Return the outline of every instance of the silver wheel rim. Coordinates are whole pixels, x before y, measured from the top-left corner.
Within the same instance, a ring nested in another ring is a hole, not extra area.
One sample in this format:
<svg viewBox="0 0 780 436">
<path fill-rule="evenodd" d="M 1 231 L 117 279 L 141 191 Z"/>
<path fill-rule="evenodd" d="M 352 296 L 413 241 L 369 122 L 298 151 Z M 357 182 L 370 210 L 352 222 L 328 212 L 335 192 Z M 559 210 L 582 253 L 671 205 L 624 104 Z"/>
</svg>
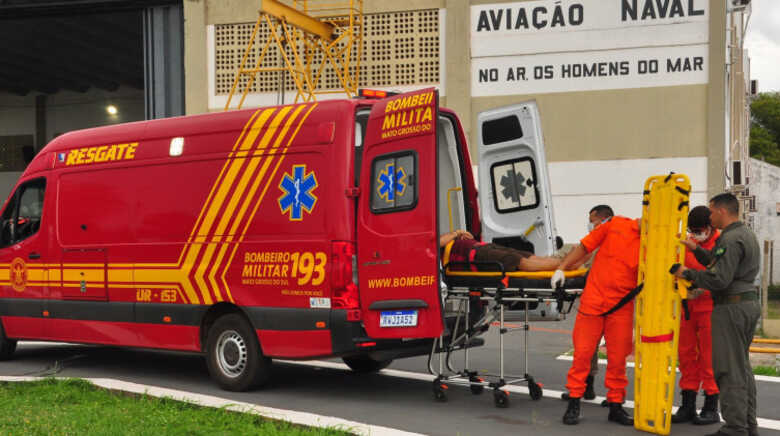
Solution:
<svg viewBox="0 0 780 436">
<path fill-rule="evenodd" d="M 248 352 L 246 342 L 242 336 L 233 330 L 226 330 L 218 338 L 216 347 L 217 363 L 222 373 L 231 378 L 239 377 L 244 371 L 248 362 Z"/>
</svg>

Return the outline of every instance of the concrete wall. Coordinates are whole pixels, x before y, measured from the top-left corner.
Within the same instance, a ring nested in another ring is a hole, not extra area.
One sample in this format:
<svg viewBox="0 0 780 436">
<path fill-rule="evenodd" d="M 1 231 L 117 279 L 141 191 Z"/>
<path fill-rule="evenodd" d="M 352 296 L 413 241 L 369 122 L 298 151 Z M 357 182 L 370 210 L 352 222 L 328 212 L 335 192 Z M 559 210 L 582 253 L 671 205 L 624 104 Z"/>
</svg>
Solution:
<svg viewBox="0 0 780 436">
<path fill-rule="evenodd" d="M 762 161 L 751 158 L 750 162 L 752 174 L 749 187 L 751 196 L 755 195 L 757 212 L 753 213 L 754 229 L 763 251 L 763 241 L 770 240 L 774 241 L 774 250 L 771 283 L 780 283 L 780 216 L 778 212 L 780 205 L 780 168 Z"/>
</svg>

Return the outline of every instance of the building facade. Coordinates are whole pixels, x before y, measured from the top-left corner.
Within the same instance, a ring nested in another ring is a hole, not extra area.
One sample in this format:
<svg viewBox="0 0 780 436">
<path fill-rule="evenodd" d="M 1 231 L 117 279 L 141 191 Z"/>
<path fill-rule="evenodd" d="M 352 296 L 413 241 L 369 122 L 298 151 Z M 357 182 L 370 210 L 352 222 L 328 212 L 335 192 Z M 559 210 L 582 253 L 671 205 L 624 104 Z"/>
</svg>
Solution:
<svg viewBox="0 0 780 436">
<path fill-rule="evenodd" d="M 360 68 L 360 84 L 367 87 L 401 91 L 433 85 L 440 90 L 441 104 L 458 112 L 470 141 L 472 158 L 476 163 L 476 117 L 481 111 L 535 99 L 541 113 L 558 230 L 566 241 L 575 241 L 585 233 L 589 208 L 596 204 L 610 204 L 619 215 L 640 216 L 641 194 L 646 177 L 672 171 L 689 175 L 693 186 L 691 205 L 704 204 L 709 197 L 726 189 L 741 190 L 748 181 L 747 154 L 746 56 L 740 47 L 749 8 L 728 0 L 531 0 L 527 1 L 403 0 L 384 2 L 364 1 L 364 42 Z M 232 81 L 258 16 L 258 2 L 239 0 L 195 0 L 184 2 L 186 102 L 187 114 L 223 110 Z M 294 93 L 288 81 L 283 98 L 278 92 L 281 82 L 275 72 L 259 76 L 244 107 L 292 102 Z M 326 71 L 323 86 L 339 88 L 335 75 Z"/>
<path fill-rule="evenodd" d="M 780 168 L 760 160 L 750 158 L 751 173 L 750 196 L 753 200 L 750 208 L 749 219 L 753 225 L 765 258 L 763 264 L 762 273 L 766 275 L 766 284 L 773 284 L 780 283 Z"/>
</svg>

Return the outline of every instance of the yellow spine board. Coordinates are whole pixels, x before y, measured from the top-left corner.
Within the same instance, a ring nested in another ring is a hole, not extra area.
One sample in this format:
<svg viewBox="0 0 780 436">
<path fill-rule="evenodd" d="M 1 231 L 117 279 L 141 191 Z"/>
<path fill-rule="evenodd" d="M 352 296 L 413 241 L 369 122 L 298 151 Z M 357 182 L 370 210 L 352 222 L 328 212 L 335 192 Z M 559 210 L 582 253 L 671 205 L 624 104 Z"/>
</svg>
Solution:
<svg viewBox="0 0 780 436">
<path fill-rule="evenodd" d="M 668 272 L 673 263 L 684 264 L 685 248 L 679 241 L 686 235 L 690 182 L 687 176 L 678 174 L 651 177 L 646 181 L 643 197 L 643 205 L 638 282 L 645 284 L 636 301 L 635 344 L 635 429 L 667 436 L 670 432 L 672 403 L 674 398 L 680 319 L 682 315 L 681 299 L 685 297 L 687 287 L 682 280 L 678 281 Z"/>
</svg>

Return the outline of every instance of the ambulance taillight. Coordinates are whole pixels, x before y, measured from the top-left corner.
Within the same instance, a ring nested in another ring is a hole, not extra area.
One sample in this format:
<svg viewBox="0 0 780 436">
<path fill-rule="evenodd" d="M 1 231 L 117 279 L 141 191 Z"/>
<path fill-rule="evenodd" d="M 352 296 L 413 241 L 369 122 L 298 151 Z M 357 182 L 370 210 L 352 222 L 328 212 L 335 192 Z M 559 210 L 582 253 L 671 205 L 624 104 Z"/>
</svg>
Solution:
<svg viewBox="0 0 780 436">
<path fill-rule="evenodd" d="M 354 243 L 343 241 L 337 241 L 332 243 L 332 257 L 331 280 L 333 292 L 332 301 L 332 308 L 337 309 L 359 309 L 360 305 L 357 283 L 356 255 Z"/>
</svg>

